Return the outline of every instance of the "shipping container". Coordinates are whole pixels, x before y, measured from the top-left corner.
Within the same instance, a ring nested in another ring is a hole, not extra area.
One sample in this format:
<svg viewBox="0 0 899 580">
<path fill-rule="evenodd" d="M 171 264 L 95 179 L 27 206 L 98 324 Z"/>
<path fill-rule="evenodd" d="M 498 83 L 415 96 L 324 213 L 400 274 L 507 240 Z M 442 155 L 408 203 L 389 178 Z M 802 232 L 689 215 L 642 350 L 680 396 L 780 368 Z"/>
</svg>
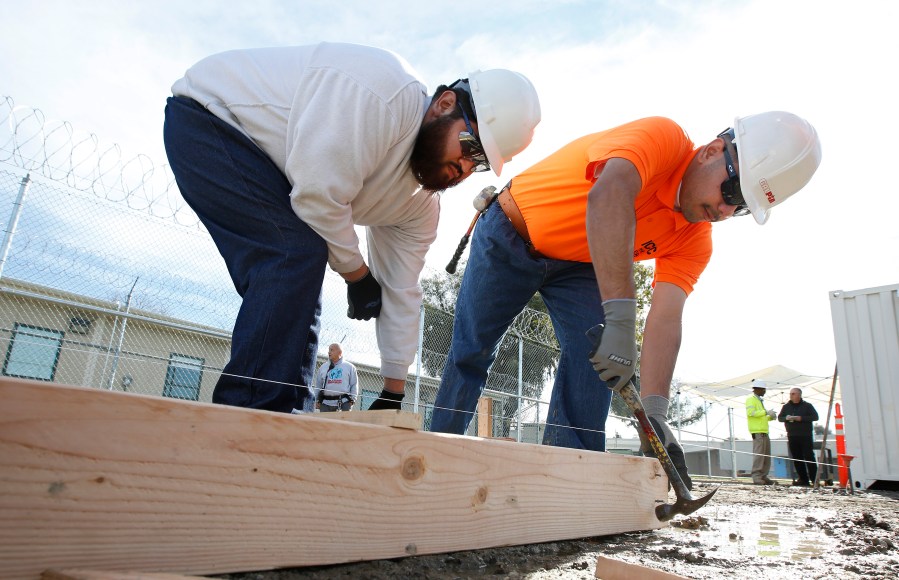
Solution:
<svg viewBox="0 0 899 580">
<path fill-rule="evenodd" d="M 850 465 L 853 486 L 858 488 L 899 489 L 899 284 L 887 286 L 851 291 L 831 291 L 830 297 L 838 370 L 843 401 L 844 427 L 847 455 L 855 456 Z"/>
</svg>

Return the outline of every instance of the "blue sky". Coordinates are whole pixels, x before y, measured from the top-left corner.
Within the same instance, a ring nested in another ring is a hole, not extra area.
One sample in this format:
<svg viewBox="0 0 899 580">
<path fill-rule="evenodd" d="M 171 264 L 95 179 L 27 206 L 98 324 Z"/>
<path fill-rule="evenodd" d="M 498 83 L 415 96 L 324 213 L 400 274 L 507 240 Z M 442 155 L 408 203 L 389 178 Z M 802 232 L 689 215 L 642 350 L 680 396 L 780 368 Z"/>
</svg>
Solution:
<svg viewBox="0 0 899 580">
<path fill-rule="evenodd" d="M 97 0 L 89 2 L 0 0 L 5 32 L 0 37 L 0 94 L 121 146 L 125 155 L 141 153 L 165 164 L 161 138 L 162 110 L 171 85 L 191 64 L 209 54 L 233 48 L 301 44 L 322 40 L 355 42 L 390 48 L 406 58 L 431 88 L 477 69 L 508 67 L 530 76 L 540 94 L 544 117 L 532 146 L 505 167 L 502 179 L 481 175 L 445 194 L 438 238 L 429 256 L 429 267 L 442 270 L 472 217 L 471 199 L 483 186 L 503 182 L 576 136 L 649 115 L 667 115 L 680 123 L 697 143 L 706 143 L 739 116 L 780 108 L 810 119 L 821 135 L 824 155 L 820 171 L 804 191 L 772 212 L 770 223 L 760 228 L 748 217 L 714 225 L 715 256 L 687 304 L 682 351 L 675 375 L 685 381 L 716 381 L 780 363 L 811 375 L 831 375 L 835 361 L 828 293 L 899 283 L 899 229 L 895 224 L 894 135 L 898 134 L 892 55 L 899 54 L 899 4 L 887 1 L 835 2 L 524 1 L 445 4 L 395 1 L 257 1 L 246 3 Z"/>
</svg>

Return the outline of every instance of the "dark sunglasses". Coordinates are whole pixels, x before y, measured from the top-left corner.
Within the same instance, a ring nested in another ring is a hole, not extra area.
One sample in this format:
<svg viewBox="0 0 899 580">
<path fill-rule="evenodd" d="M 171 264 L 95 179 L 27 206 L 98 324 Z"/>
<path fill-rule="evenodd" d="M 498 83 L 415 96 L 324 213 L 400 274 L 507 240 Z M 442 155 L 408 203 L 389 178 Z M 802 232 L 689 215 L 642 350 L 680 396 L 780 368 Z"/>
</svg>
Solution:
<svg viewBox="0 0 899 580">
<path fill-rule="evenodd" d="M 457 103 L 462 113 L 467 130 L 459 133 L 459 140 L 463 157 L 474 163 L 473 172 L 482 172 L 490 169 L 490 165 L 482 145 L 476 137 L 465 110 L 461 105 Z"/>
<path fill-rule="evenodd" d="M 724 151 L 724 157 L 728 178 L 721 185 L 721 190 L 724 202 L 729 205 L 736 206 L 733 216 L 740 216 L 749 214 L 750 210 L 745 201 L 740 184 L 740 179 L 735 169 L 735 163 L 729 151 L 729 145 L 731 145 L 735 136 L 733 128 L 729 128 L 718 135 L 718 138 L 722 138 L 725 144 Z"/>
</svg>

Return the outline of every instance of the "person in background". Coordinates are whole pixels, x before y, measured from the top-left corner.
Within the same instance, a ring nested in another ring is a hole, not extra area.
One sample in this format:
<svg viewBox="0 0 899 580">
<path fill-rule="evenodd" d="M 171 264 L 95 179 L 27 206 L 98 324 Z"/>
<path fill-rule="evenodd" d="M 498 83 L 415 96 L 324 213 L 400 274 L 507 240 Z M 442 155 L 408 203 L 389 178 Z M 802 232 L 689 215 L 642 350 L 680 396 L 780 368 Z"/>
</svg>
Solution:
<svg viewBox="0 0 899 580">
<path fill-rule="evenodd" d="M 496 174 L 531 142 L 541 111 L 532 82 L 517 72 L 501 69 L 474 72 L 430 94 L 406 60 L 387 50 L 351 44 L 322 42 L 316 45 L 237 50 L 211 55 L 192 66 L 174 83 L 165 110 L 164 141 L 170 166 L 182 196 L 207 229 L 222 256 L 242 302 L 232 333 L 231 353 L 213 393 L 213 403 L 283 412 L 311 409 L 325 269 L 328 265 L 347 282 L 348 317 L 359 320 L 375 318 L 384 388 L 375 406 L 399 409 L 404 393 L 405 379 L 416 352 L 418 319 L 422 293 L 419 281 L 426 254 L 436 235 L 441 191 L 459 184 L 474 172 L 492 169 Z M 366 226 L 368 256 L 363 256 L 354 226 Z"/>
<path fill-rule="evenodd" d="M 819 419 L 816 409 L 809 403 L 803 400 L 801 389 L 795 387 L 790 390 L 790 401 L 783 406 L 778 416 L 779 421 L 785 423 L 787 434 L 789 452 L 792 459 L 797 478 L 793 485 L 807 487 L 815 481 L 817 476 L 817 466 L 814 455 L 814 438 L 813 423 Z"/>
<path fill-rule="evenodd" d="M 753 394 L 747 397 L 745 404 L 749 430 L 753 441 L 752 483 L 756 485 L 777 485 L 768 475 L 771 468 L 771 447 L 768 423 L 776 418 L 774 409 L 766 410 L 763 399 L 767 391 L 766 384 L 762 381 L 753 381 Z"/>
<path fill-rule="evenodd" d="M 354 365 L 344 360 L 342 346 L 337 343 L 329 345 L 328 354 L 328 362 L 321 365 L 316 377 L 316 401 L 315 408 L 322 412 L 350 411 L 358 398 L 359 390 L 357 371 Z"/>
</svg>

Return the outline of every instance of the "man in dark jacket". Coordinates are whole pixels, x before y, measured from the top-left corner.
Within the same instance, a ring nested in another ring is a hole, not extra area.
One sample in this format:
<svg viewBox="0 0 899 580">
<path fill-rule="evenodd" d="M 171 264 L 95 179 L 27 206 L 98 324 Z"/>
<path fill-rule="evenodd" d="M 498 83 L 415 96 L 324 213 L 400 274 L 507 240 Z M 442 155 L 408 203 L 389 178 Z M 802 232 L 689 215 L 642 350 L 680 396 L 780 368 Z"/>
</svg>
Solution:
<svg viewBox="0 0 899 580">
<path fill-rule="evenodd" d="M 817 470 L 813 449 L 813 422 L 818 420 L 818 413 L 812 405 L 802 399 L 802 391 L 798 388 L 791 388 L 790 393 L 790 401 L 783 406 L 778 416 L 778 420 L 785 423 L 787 433 L 789 453 L 793 460 L 794 466 L 798 479 L 794 484 L 798 486 L 808 486 L 816 480 Z"/>
</svg>

